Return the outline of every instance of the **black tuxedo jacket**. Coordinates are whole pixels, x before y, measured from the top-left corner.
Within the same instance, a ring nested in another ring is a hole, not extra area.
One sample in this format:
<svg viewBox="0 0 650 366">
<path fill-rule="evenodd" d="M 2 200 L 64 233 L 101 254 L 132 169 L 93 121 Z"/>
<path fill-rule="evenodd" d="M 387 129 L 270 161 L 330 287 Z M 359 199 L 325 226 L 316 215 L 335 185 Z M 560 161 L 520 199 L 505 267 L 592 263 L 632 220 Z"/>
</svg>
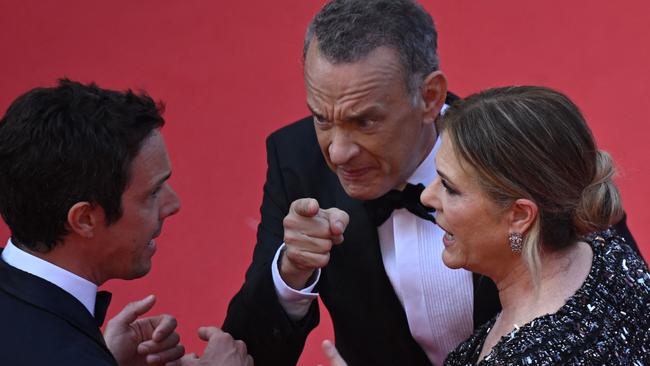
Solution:
<svg viewBox="0 0 650 366">
<path fill-rule="evenodd" d="M 268 168 L 261 211 L 261 222 L 258 229 L 252 264 L 247 271 L 244 285 L 231 301 L 223 328 L 237 339 L 244 340 L 257 366 L 272 366 L 295 365 L 303 348 L 307 335 L 319 322 L 318 303 L 314 301 L 307 316 L 300 322 L 291 322 L 278 301 L 271 275 L 271 263 L 278 248 L 283 241 L 283 219 L 287 214 L 292 201 L 306 197 L 316 198 L 322 208 L 336 207 L 350 214 L 350 222 L 344 234 L 345 241 L 332 249 L 329 264 L 323 269 L 316 289 L 330 313 L 334 327 L 336 346 L 349 365 L 431 365 L 424 352 L 411 336 L 405 313 L 388 279 L 382 261 L 376 228 L 370 221 L 361 201 L 353 199 L 346 195 L 337 177 L 327 166 L 318 146 L 312 119 L 308 117 L 277 131 L 267 138 L 267 158 Z M 493 282 L 489 278 L 474 274 L 474 323 L 475 327 L 492 318 L 500 309 L 498 294 Z"/>
<path fill-rule="evenodd" d="M 25 366 L 59 365 L 84 366 L 116 366 L 117 363 L 106 346 L 97 322 L 80 302 L 62 289 L 40 278 L 10 266 L 0 259 L 0 348 L 0 365 Z"/>
</svg>

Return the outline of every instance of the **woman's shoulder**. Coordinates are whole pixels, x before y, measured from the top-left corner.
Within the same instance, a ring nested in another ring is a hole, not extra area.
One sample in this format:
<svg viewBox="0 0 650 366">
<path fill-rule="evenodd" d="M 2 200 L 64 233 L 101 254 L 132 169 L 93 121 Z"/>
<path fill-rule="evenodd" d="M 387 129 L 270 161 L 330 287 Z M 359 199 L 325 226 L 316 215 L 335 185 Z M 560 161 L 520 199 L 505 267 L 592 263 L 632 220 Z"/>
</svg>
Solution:
<svg viewBox="0 0 650 366">
<path fill-rule="evenodd" d="M 612 230 L 608 230 L 591 234 L 584 239 L 593 249 L 593 256 L 592 269 L 583 287 L 591 305 L 588 309 L 599 308 L 591 314 L 601 322 L 608 323 L 614 322 L 618 319 L 624 322 L 630 319 L 634 319 L 642 324 L 650 324 L 650 318 L 648 314 L 650 310 L 650 275 L 647 265 L 637 252 Z M 619 319 L 620 313 L 625 315 Z"/>
<path fill-rule="evenodd" d="M 634 294 L 640 300 L 647 299 L 650 294 L 650 275 L 647 265 L 641 256 L 624 241 L 626 240 L 617 235 L 615 231 L 610 229 L 600 232 L 596 232 L 587 236 L 585 240 L 592 248 L 594 254 L 592 267 L 592 274 L 594 278 L 589 279 L 598 282 L 601 291 L 624 294 Z"/>
<path fill-rule="evenodd" d="M 650 340 L 650 275 L 643 259 L 619 237 L 611 230 L 591 234 L 584 239 L 594 251 L 592 267 L 584 284 L 566 303 L 558 312 L 541 316 L 504 337 L 497 345 L 489 357 L 482 361 L 481 365 L 507 364 L 512 365 L 541 365 L 598 363 L 603 364 L 634 364 L 634 361 L 646 360 L 645 346 Z M 492 321 L 477 329 L 476 333 L 449 356 L 447 365 L 474 365 Z"/>
<path fill-rule="evenodd" d="M 471 336 L 448 355 L 444 363 L 444 366 L 456 366 L 475 365 L 488 333 L 493 325 L 496 317 L 476 328 Z"/>
</svg>

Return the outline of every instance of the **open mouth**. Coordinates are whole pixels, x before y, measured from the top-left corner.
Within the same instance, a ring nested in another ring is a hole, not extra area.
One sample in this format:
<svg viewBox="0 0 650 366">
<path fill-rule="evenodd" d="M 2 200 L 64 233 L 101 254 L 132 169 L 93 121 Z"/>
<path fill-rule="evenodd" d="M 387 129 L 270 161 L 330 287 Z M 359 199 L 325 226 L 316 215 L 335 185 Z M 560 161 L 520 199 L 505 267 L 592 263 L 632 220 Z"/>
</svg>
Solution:
<svg viewBox="0 0 650 366">
<path fill-rule="evenodd" d="M 453 244 L 455 241 L 455 236 L 444 227 L 439 224 L 441 223 L 437 223 L 438 226 L 445 232 L 443 236 L 443 243 L 448 246 L 449 245 Z"/>
</svg>

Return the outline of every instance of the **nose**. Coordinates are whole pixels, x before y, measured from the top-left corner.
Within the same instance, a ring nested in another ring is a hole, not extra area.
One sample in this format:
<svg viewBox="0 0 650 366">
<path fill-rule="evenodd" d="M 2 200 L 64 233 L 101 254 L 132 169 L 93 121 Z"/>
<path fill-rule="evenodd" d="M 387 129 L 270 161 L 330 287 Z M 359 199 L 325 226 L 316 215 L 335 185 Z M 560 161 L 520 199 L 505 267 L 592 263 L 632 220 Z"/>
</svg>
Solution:
<svg viewBox="0 0 650 366">
<path fill-rule="evenodd" d="M 442 210 L 441 203 L 440 205 L 439 195 L 441 183 L 439 176 L 430 184 L 425 188 L 421 194 L 420 199 L 423 204 L 428 207 L 434 208 L 438 212 Z"/>
<path fill-rule="evenodd" d="M 167 195 L 167 199 L 162 206 L 161 211 L 161 219 L 171 216 L 179 212 L 181 206 L 179 197 L 170 185 L 166 184 Z"/>
<path fill-rule="evenodd" d="M 343 130 L 339 130 L 333 132 L 331 141 L 328 150 L 331 163 L 335 165 L 343 165 L 347 163 L 359 153 L 360 149 L 348 131 Z"/>
</svg>

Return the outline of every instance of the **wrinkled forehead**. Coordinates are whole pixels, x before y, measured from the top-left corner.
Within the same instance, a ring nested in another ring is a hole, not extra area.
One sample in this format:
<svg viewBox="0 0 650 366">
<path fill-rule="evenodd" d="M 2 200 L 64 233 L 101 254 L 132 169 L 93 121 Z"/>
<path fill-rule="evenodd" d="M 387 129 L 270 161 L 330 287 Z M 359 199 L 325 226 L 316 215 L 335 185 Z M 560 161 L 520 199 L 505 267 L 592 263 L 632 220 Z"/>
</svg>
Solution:
<svg viewBox="0 0 650 366">
<path fill-rule="evenodd" d="M 336 71 L 344 72 L 349 69 L 356 69 L 355 75 L 361 75 L 364 70 L 369 69 L 383 71 L 399 77 L 398 81 L 406 88 L 408 86 L 408 82 L 405 70 L 398 53 L 395 49 L 387 46 L 381 46 L 370 49 L 366 52 L 355 58 L 350 60 L 338 60 L 323 53 L 316 39 L 310 45 L 305 56 L 303 72 L 306 78 L 309 73 L 313 76 L 316 74 L 323 74 L 327 71 L 331 72 Z"/>
<path fill-rule="evenodd" d="M 394 91 L 405 92 L 406 88 L 401 67 L 393 51 L 385 48 L 378 48 L 366 57 L 355 62 L 347 63 L 333 63 L 323 56 L 316 50 L 308 55 L 305 64 L 304 73 L 305 83 L 308 94 L 332 92 L 349 93 L 363 92 L 372 89 L 379 91 Z"/>
</svg>

